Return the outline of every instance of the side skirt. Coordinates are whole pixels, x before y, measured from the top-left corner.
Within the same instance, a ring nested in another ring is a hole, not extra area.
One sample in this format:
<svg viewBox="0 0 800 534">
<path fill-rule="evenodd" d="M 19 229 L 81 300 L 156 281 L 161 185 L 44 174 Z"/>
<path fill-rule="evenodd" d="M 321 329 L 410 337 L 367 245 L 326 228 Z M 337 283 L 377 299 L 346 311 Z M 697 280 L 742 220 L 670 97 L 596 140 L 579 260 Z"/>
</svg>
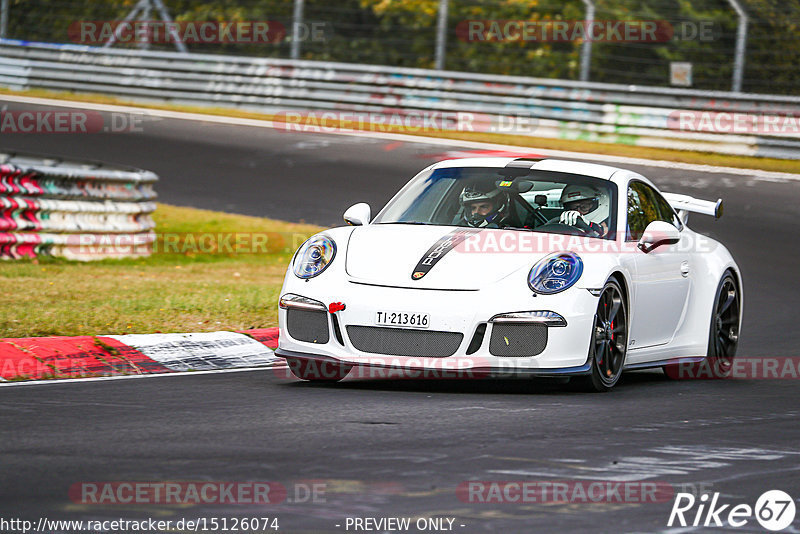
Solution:
<svg viewBox="0 0 800 534">
<path fill-rule="evenodd" d="M 698 363 L 703 361 L 707 358 L 704 356 L 698 356 L 696 357 L 686 357 L 661 360 L 650 362 L 645 362 L 634 364 L 627 364 L 623 367 L 623 371 L 637 370 L 644 369 L 662 367 L 668 365 L 673 365 L 691 363 Z"/>
</svg>

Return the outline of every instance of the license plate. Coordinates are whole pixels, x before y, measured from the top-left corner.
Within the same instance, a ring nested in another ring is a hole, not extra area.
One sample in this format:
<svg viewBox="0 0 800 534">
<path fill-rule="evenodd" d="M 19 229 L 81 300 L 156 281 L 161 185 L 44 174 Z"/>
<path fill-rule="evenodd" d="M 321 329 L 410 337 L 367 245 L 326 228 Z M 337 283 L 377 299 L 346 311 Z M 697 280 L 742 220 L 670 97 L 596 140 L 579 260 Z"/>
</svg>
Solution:
<svg viewBox="0 0 800 534">
<path fill-rule="evenodd" d="M 430 318 L 429 314 L 422 313 L 408 312 L 382 311 L 377 311 L 375 323 L 379 325 L 407 327 L 414 328 L 428 328 L 430 323 Z"/>
</svg>

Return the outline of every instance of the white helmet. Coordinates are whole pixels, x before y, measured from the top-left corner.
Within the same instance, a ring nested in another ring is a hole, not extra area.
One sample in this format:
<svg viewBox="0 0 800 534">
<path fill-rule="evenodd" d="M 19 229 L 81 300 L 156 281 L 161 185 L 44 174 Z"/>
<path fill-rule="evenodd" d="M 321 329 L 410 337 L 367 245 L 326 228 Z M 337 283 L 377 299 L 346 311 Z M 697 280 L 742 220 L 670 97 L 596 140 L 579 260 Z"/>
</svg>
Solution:
<svg viewBox="0 0 800 534">
<path fill-rule="evenodd" d="M 593 204 L 592 209 L 586 214 L 581 214 L 582 218 L 588 222 L 599 224 L 605 221 L 609 215 L 609 198 L 607 194 L 592 187 L 587 185 L 570 184 L 563 189 L 560 200 L 566 210 L 570 209 L 569 205 L 573 202 L 584 200 L 592 200 Z"/>
</svg>

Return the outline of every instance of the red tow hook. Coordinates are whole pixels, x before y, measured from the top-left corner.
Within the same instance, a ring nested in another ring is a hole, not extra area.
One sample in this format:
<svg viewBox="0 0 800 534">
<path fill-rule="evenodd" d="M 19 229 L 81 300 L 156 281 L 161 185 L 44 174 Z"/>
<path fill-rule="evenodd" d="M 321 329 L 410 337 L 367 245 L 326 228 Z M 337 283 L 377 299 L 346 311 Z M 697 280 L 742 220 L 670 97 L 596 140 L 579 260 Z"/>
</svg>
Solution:
<svg viewBox="0 0 800 534">
<path fill-rule="evenodd" d="M 334 302 L 328 305 L 328 311 L 332 314 L 336 313 L 336 312 L 345 310 L 346 309 L 346 305 L 344 303 L 340 302 Z"/>
</svg>

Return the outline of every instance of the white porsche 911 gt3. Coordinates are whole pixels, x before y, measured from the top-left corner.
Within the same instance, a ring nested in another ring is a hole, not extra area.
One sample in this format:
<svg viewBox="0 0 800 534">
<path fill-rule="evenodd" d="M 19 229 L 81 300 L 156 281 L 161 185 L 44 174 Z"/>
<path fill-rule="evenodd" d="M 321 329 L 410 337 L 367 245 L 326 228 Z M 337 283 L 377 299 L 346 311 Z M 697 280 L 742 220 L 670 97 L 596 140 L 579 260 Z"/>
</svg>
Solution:
<svg viewBox="0 0 800 534">
<path fill-rule="evenodd" d="M 716 241 L 692 231 L 686 224 L 690 211 L 720 218 L 723 204 L 659 192 L 648 179 L 632 171 L 607 166 L 551 159 L 471 158 L 442 161 L 428 167 L 407 183 L 372 221 L 368 204 L 355 204 L 343 214 L 347 225 L 313 235 L 298 249 L 288 269 L 280 297 L 278 355 L 286 358 L 293 373 L 302 380 L 342 380 L 354 368 L 402 369 L 427 377 L 505 375 L 560 376 L 579 377 L 592 390 L 607 391 L 617 383 L 623 370 L 707 361 L 723 374 L 731 368 L 741 326 L 743 297 L 740 271 L 728 250 Z"/>
</svg>

